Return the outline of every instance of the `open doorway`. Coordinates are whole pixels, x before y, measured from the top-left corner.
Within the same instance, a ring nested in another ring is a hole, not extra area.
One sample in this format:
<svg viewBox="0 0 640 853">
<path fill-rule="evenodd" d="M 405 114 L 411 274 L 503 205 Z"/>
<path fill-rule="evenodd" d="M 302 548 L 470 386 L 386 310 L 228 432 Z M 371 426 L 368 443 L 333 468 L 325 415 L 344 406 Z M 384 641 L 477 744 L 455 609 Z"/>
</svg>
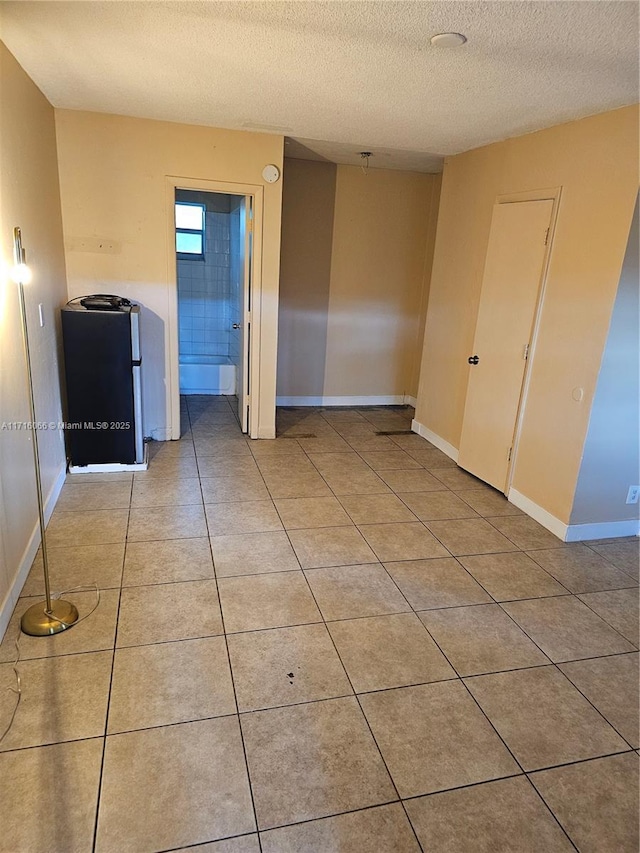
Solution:
<svg viewBox="0 0 640 853">
<path fill-rule="evenodd" d="M 178 354 L 180 394 L 223 395 L 237 398 L 238 416 L 243 432 L 247 432 L 249 425 L 249 362 L 251 294 L 250 280 L 251 266 L 252 209 L 250 196 L 176 188 L 174 202 L 176 269 L 178 305 Z"/>
</svg>

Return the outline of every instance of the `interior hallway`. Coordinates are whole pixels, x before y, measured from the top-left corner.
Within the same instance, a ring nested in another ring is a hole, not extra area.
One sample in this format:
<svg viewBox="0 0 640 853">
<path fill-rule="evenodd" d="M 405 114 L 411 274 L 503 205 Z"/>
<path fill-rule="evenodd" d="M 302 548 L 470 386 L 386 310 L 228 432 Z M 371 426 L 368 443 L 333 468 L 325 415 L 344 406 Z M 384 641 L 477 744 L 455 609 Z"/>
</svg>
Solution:
<svg viewBox="0 0 640 853">
<path fill-rule="evenodd" d="M 58 590 L 97 582 L 101 603 L 87 620 L 55 638 L 20 638 L 22 697 L 13 725 L 0 747 L 0 850 L 4 853 L 189 850 L 193 853 L 358 853 L 498 850 L 561 852 L 638 853 L 638 540 L 566 545 L 410 430 L 411 409 L 280 410 L 277 441 L 249 441 L 240 434 L 231 399 L 191 397 L 183 401 L 184 435 L 180 441 L 156 445 L 148 473 L 69 476 L 49 526 L 52 584 Z M 0 650 L 0 732 L 7 726 L 15 701 L 13 667 L 19 616 L 42 592 L 41 565 L 34 565 Z M 86 614 L 97 596 L 92 590 L 67 594 Z"/>
</svg>

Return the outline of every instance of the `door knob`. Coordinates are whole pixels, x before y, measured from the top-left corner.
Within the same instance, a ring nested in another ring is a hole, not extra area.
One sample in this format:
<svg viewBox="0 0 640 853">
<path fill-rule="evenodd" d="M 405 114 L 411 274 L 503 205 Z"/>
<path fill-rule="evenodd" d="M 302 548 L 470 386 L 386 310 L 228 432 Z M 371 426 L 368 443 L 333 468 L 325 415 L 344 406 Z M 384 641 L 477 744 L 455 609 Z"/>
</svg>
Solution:
<svg viewBox="0 0 640 853">
<path fill-rule="evenodd" d="M 233 329 L 240 329 L 241 327 L 239 323 L 234 323 L 232 326 Z"/>
<path fill-rule="evenodd" d="M 473 356 L 468 358 L 468 363 L 472 365 L 477 365 L 479 362 L 479 357 L 476 355 Z"/>
</svg>

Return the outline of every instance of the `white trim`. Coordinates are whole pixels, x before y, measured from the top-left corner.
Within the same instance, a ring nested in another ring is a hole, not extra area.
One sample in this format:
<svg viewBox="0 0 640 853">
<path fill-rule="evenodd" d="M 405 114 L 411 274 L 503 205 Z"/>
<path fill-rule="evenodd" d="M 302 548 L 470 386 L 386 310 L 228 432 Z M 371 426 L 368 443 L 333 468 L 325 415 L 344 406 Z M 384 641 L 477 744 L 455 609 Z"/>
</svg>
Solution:
<svg viewBox="0 0 640 853">
<path fill-rule="evenodd" d="M 569 542 L 635 536 L 640 536 L 640 520 L 632 520 L 609 522 L 577 524 L 568 525 L 565 541 Z"/>
<path fill-rule="evenodd" d="M 385 395 L 381 396 L 278 396 L 275 403 L 279 406 L 298 406 L 302 407 L 311 406 L 375 406 L 398 405 L 415 405 L 415 398 L 405 395 Z"/>
<path fill-rule="evenodd" d="M 411 395 L 404 395 L 404 401 L 405 405 L 409 405 L 415 409 L 417 406 L 417 398 Z"/>
<path fill-rule="evenodd" d="M 563 541 L 566 541 L 566 537 L 568 525 L 561 521 L 546 510 L 513 488 L 511 488 L 507 495 L 507 499 Z"/>
<path fill-rule="evenodd" d="M 37 522 L 30 537 L 18 566 L 18 570 L 10 587 L 0 607 L 0 642 L 3 637 L 8 625 L 16 603 L 19 597 L 34 560 L 40 544 L 40 534 L 39 523 Z M 66 478 L 66 463 L 58 473 L 47 497 L 44 504 L 45 525 L 49 521 L 53 512 Z"/>
<path fill-rule="evenodd" d="M 257 439 L 275 439 L 276 435 L 275 428 L 271 428 L 267 427 L 268 428 L 259 428 L 258 432 Z"/>
<path fill-rule="evenodd" d="M 454 446 L 419 422 L 414 419 L 411 425 L 412 430 L 443 452 L 457 463 L 458 459 L 458 450 Z"/>
</svg>

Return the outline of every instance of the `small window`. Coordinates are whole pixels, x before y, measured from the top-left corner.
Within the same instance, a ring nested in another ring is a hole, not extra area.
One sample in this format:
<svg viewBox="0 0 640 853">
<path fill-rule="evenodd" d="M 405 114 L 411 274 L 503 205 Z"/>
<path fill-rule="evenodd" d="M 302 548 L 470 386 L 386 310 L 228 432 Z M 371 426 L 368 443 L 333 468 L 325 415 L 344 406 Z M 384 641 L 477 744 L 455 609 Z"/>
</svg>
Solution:
<svg viewBox="0 0 640 853">
<path fill-rule="evenodd" d="M 180 259 L 204 259 L 205 205 L 189 203 L 175 203 L 176 240 L 176 251 Z"/>
</svg>

